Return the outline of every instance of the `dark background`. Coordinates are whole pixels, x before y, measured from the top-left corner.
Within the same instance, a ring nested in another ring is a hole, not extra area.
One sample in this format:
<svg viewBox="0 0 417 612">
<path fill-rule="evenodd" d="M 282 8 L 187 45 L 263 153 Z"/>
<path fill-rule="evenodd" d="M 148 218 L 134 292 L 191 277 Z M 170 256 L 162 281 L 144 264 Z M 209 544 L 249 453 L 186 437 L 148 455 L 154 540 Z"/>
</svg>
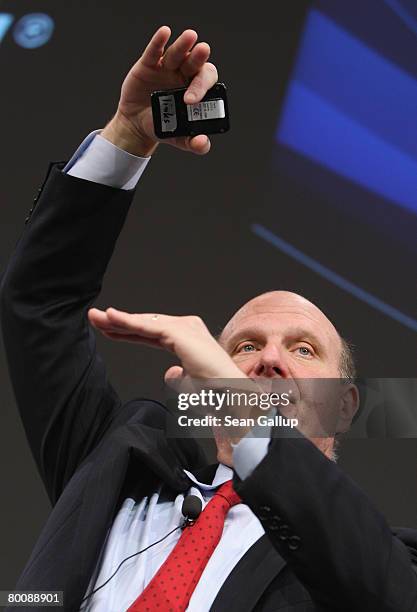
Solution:
<svg viewBox="0 0 417 612">
<path fill-rule="evenodd" d="M 0 13 L 12 13 L 16 19 L 28 13 L 45 12 L 54 18 L 55 30 L 48 44 L 32 50 L 21 48 L 12 37 L 13 25 L 0 43 L 2 161 L 0 171 L 1 220 L 0 263 L 3 270 L 23 227 L 24 220 L 50 160 L 67 160 L 90 130 L 102 127 L 114 112 L 122 79 L 158 25 L 170 24 L 174 36 L 191 26 L 212 46 L 212 59 L 228 89 L 232 128 L 227 135 L 215 137 L 210 155 L 201 159 L 161 145 L 140 182 L 135 202 L 107 274 L 99 304 L 135 311 L 200 315 L 216 334 L 235 310 L 254 295 L 270 289 L 285 288 L 304 294 L 327 313 L 344 336 L 354 343 L 361 374 L 379 377 L 415 377 L 416 333 L 333 284 L 260 239 L 251 229 L 254 223 L 264 223 L 325 264 L 408 315 L 416 316 L 414 215 L 313 164 L 278 144 L 275 135 L 310 2 L 237 4 L 154 3 L 140 4 L 132 1 L 10 2 L 0 0 Z M 2 485 L 0 589 L 12 589 L 50 509 L 27 446 L 8 379 L 5 355 L 0 351 L 1 410 L 0 479 Z M 369 493 L 391 524 L 417 526 L 416 441 L 412 439 L 346 440 L 341 449 L 340 463 Z M 132 346 L 98 341 L 114 384 L 124 399 L 140 396 L 163 397 L 161 373 L 174 361 L 163 353 Z M 347 20 L 361 20 L 362 2 L 336 2 Z M 364 218 L 345 213 L 351 198 L 364 212 Z M 372 217 L 388 215 L 389 232 L 368 220 Z"/>
</svg>

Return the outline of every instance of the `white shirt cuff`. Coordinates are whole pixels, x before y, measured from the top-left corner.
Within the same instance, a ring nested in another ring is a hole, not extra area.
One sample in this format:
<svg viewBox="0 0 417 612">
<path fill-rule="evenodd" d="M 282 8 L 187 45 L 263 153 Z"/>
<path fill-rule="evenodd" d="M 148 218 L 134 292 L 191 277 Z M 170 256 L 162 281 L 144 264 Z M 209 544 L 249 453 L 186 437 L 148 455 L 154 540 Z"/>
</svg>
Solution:
<svg viewBox="0 0 417 612">
<path fill-rule="evenodd" d="M 241 480 L 245 479 L 250 475 L 260 462 L 264 459 L 268 452 L 268 448 L 270 441 L 270 437 L 271 427 L 262 427 L 262 436 L 269 436 L 267 437 L 253 437 L 255 432 L 252 430 L 236 444 L 232 444 L 233 450 L 233 466 L 235 471 Z"/>
<path fill-rule="evenodd" d="M 127 152 L 114 145 L 100 135 L 100 130 L 96 130 L 86 137 L 62 171 L 70 175 L 93 182 L 125 190 L 131 190 L 135 188 L 151 157 L 138 157 Z"/>
</svg>

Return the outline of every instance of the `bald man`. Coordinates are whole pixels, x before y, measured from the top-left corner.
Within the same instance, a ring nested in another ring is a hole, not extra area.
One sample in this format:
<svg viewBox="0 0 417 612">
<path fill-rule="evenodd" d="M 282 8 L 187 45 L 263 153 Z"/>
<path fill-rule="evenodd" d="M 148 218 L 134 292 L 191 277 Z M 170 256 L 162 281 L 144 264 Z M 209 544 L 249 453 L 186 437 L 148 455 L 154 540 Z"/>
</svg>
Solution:
<svg viewBox="0 0 417 612">
<path fill-rule="evenodd" d="M 335 433 L 346 431 L 359 405 L 351 354 L 329 319 L 313 304 L 292 292 L 272 292 L 256 297 L 239 309 L 216 340 L 198 316 L 173 317 L 163 313 L 128 313 L 112 308 L 102 311 L 91 307 L 99 292 L 102 279 L 132 200 L 134 188 L 158 143 L 153 131 L 150 92 L 186 84 L 185 103 L 198 103 L 217 79 L 217 70 L 208 60 L 211 49 L 191 30 L 186 30 L 169 46 L 170 29 L 164 25 L 156 33 L 124 81 L 118 110 L 107 127 L 90 135 L 67 164 L 53 164 L 4 276 L 1 290 L 3 332 L 13 386 L 29 443 L 54 508 L 16 587 L 20 590 L 62 591 L 65 611 L 112 612 L 148 610 L 231 611 L 347 611 L 403 612 L 417 609 L 417 577 L 411 560 L 417 555 L 417 538 L 412 530 L 392 530 L 364 493 L 333 462 L 334 435 L 316 436 L 323 414 L 312 423 L 303 380 L 337 380 L 331 404 Z M 164 375 L 170 384 L 197 380 L 233 380 L 236 387 L 251 390 L 275 379 L 296 386 L 300 397 L 287 409 L 295 412 L 302 425 L 295 435 L 252 435 L 218 436 L 218 464 L 208 465 L 194 439 L 166 437 L 172 416 L 159 402 L 138 399 L 123 404 L 109 382 L 103 364 L 96 351 L 93 327 L 110 339 L 145 344 L 174 352 L 179 362 Z M 206 136 L 166 141 L 177 148 L 199 154 L 208 153 L 211 144 Z M 200 500 L 195 524 L 184 527 L 182 504 L 191 494 Z M 41 606 L 31 605 L 22 608 L 30 611 Z"/>
<path fill-rule="evenodd" d="M 332 402 L 331 410 L 336 419 L 333 429 L 335 434 L 346 432 L 359 405 L 358 388 L 350 381 L 354 379 L 354 365 L 349 348 L 328 318 L 313 304 L 301 296 L 287 291 L 274 291 L 256 297 L 240 308 L 225 327 L 219 339 L 219 344 L 215 343 L 203 322 L 198 317 L 174 317 L 158 314 L 130 314 L 110 308 L 106 312 L 93 309 L 89 311 L 90 321 L 103 335 L 115 340 L 142 343 L 173 351 L 181 359 L 183 367 L 174 366 L 165 373 L 165 380 L 169 382 L 184 375 L 184 369 L 189 377 L 197 379 L 206 378 L 236 379 L 248 377 L 252 380 L 278 378 L 298 380 L 298 385 L 310 379 L 319 379 L 318 385 L 323 386 L 322 379 L 343 379 L 346 384 L 338 386 L 340 395 L 337 403 Z M 304 432 L 310 432 L 314 442 L 329 458 L 334 458 L 334 437 L 314 437 L 314 420 L 307 404 L 300 401 L 291 415 L 297 417 Z M 232 447 L 229 441 L 217 436 L 218 460 L 229 466 L 233 466 Z M 202 363 L 200 355 L 204 357 L 206 363 Z"/>
</svg>

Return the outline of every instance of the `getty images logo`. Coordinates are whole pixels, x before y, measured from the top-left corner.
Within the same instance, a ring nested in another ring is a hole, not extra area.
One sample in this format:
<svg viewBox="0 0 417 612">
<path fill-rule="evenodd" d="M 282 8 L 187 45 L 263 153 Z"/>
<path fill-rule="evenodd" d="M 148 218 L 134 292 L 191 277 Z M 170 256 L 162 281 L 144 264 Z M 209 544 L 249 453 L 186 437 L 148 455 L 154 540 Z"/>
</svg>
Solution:
<svg viewBox="0 0 417 612">
<path fill-rule="evenodd" d="M 14 40 L 19 46 L 28 49 L 33 49 L 45 45 L 51 38 L 54 28 L 54 22 L 50 16 L 44 13 L 34 13 L 28 14 L 20 18 L 15 23 L 15 16 L 9 13 L 0 13 L 0 44 L 11 27 Z"/>
</svg>

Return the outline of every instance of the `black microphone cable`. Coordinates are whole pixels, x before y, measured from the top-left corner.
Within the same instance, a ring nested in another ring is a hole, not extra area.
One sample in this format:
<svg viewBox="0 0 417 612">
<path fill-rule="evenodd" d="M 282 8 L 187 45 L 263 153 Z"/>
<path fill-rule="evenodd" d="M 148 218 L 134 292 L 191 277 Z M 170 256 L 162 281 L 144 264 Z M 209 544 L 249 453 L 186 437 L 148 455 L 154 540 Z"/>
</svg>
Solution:
<svg viewBox="0 0 417 612">
<path fill-rule="evenodd" d="M 176 527 L 159 540 L 153 543 L 141 550 L 127 557 L 121 561 L 119 565 L 115 571 L 105 582 L 83 598 L 80 603 L 81 604 L 99 590 L 108 584 L 108 583 L 115 575 L 119 570 L 123 563 L 132 558 L 146 551 L 152 547 L 160 543 L 177 530 L 183 528 L 184 523 Z"/>
<path fill-rule="evenodd" d="M 141 550 L 123 559 L 113 574 L 101 585 L 92 591 L 81 600 L 80 605 L 98 591 L 108 584 L 110 580 L 114 577 L 124 563 L 128 560 L 148 550 L 152 547 L 162 542 L 163 541 L 178 529 L 182 529 L 193 524 L 201 512 L 202 506 L 201 500 L 196 495 L 189 495 L 184 500 L 182 506 L 182 511 L 184 518 L 184 520 L 181 525 L 177 526 L 160 539 Z"/>
</svg>

